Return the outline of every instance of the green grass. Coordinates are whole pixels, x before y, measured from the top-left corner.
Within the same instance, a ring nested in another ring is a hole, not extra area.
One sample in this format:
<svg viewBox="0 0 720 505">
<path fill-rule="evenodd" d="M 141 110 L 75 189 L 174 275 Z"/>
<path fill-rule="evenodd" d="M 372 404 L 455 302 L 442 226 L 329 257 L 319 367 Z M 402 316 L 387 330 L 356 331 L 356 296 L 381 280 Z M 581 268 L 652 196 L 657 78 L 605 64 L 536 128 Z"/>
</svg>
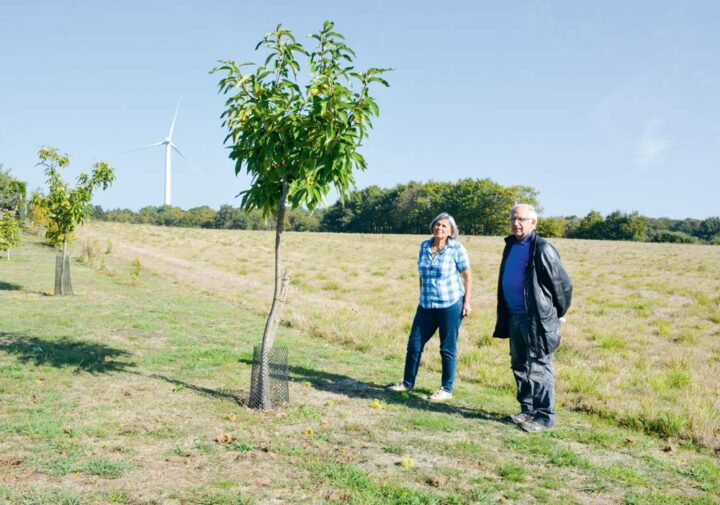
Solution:
<svg viewBox="0 0 720 505">
<path fill-rule="evenodd" d="M 416 302 L 412 272 L 418 237 L 383 237 L 383 258 L 374 258 L 375 236 L 288 235 L 288 261 L 311 289 L 294 291 L 277 342 L 289 347 L 291 404 L 265 413 L 241 405 L 248 392 L 252 350 L 262 332 L 268 299 L 267 277 L 254 267 L 236 278 L 232 267 L 242 260 L 232 245 L 251 238 L 257 256 L 272 255 L 272 234 L 101 225 L 89 229 L 99 244 L 113 243 L 111 254 L 102 254 L 103 265 L 73 262 L 76 297 L 56 298 L 46 294 L 52 287 L 53 252 L 36 244 L 30 236 L 9 262 L 2 262 L 0 298 L 4 318 L 0 330 L 0 504 L 265 503 L 487 503 L 718 503 L 720 472 L 712 434 L 718 425 L 712 402 L 715 384 L 702 379 L 720 367 L 715 324 L 693 305 L 702 294 L 708 301 L 703 310 L 714 307 L 716 295 L 674 273 L 687 259 L 682 256 L 659 263 L 672 294 L 650 275 L 619 276 L 616 271 L 633 270 L 644 255 L 613 255 L 610 246 L 636 252 L 637 244 L 592 244 L 593 254 L 583 242 L 562 242 L 560 251 L 580 289 L 556 362 L 558 417 L 556 428 L 529 436 L 504 420 L 517 409 L 505 342 L 491 339 L 493 285 L 498 252 L 496 238 L 473 238 L 467 241 L 477 267 L 475 314 L 463 323 L 457 385 L 452 402 L 433 406 L 422 397 L 437 389 L 440 370 L 436 338 L 427 347 L 415 392 L 388 395 L 383 386 L 399 379 L 403 365 L 406 331 Z M 297 267 L 304 260 L 297 243 L 310 237 L 333 255 L 333 266 L 318 274 Z M 713 248 L 697 248 L 686 255 L 714 272 Z M 657 335 L 654 314 L 669 324 L 670 336 Z M 203 264 L 188 265 L 190 250 L 203 250 Z M 131 283 L 132 261 L 140 257 L 142 273 Z M 163 262 L 142 252 L 145 247 L 157 247 Z M 628 277 L 641 294 L 625 291 Z M 686 316 L 672 312 L 681 303 Z"/>
<path fill-rule="evenodd" d="M 82 467 L 82 472 L 88 475 L 95 476 L 107 479 L 118 479 L 128 470 L 133 466 L 126 462 L 109 460 L 104 458 L 99 458 L 97 459 L 89 459 Z"/>
</svg>

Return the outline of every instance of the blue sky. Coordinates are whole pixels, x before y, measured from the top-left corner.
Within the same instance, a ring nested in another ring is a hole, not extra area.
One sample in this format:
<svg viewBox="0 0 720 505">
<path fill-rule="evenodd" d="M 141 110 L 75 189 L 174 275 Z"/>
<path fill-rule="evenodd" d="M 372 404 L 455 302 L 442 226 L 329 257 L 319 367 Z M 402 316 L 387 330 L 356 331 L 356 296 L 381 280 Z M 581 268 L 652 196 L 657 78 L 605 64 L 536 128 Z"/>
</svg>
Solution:
<svg viewBox="0 0 720 505">
<path fill-rule="evenodd" d="M 581 215 L 595 209 L 605 214 L 617 209 L 655 216 L 704 218 L 718 213 L 714 200 L 720 185 L 720 1 L 443 1 L 203 1 L 71 1 L 3 0 L 0 8 L 0 162 L 33 188 L 44 186 L 44 175 L 35 165 L 40 145 L 55 145 L 72 156 L 68 178 L 90 168 L 94 160 L 106 160 L 118 171 L 115 185 L 94 199 L 105 208 L 162 205 L 164 149 L 158 148 L 127 154 L 120 153 L 165 139 L 179 95 L 183 97 L 175 130 L 175 143 L 202 172 L 200 177 L 180 157 L 173 157 L 173 204 L 181 207 L 239 205 L 234 196 L 250 184 L 246 176 L 235 177 L 233 163 L 227 158 L 220 118 L 224 100 L 216 91 L 218 76 L 207 74 L 219 59 L 261 61 L 254 44 L 280 21 L 310 45 L 305 35 L 319 29 L 330 18 L 358 55 L 358 67 L 387 66 L 396 68 L 388 77 L 392 87 L 376 90 L 381 113 L 363 149 L 369 169 L 357 175 L 358 188 L 373 184 L 388 187 L 411 180 L 454 181 L 463 177 L 490 178 L 505 185 L 524 184 L 538 189 L 545 215 Z"/>
</svg>

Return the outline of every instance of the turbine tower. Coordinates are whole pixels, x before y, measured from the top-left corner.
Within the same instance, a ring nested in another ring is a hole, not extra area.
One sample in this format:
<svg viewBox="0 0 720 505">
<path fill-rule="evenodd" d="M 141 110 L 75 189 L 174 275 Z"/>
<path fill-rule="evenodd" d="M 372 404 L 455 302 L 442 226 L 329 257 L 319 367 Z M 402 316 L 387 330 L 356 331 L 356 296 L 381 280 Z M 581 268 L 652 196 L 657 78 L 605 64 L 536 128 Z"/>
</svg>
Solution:
<svg viewBox="0 0 720 505">
<path fill-rule="evenodd" d="M 164 196 L 164 205 L 169 206 L 171 205 L 171 183 L 172 175 L 171 171 L 172 159 L 172 150 L 174 150 L 199 174 L 201 173 L 180 150 L 173 142 L 172 139 L 174 129 L 179 109 L 180 101 L 180 97 L 179 97 L 175 112 L 168 135 L 163 141 L 152 144 L 128 151 L 125 154 L 163 145 L 165 146 L 165 173 Z"/>
</svg>

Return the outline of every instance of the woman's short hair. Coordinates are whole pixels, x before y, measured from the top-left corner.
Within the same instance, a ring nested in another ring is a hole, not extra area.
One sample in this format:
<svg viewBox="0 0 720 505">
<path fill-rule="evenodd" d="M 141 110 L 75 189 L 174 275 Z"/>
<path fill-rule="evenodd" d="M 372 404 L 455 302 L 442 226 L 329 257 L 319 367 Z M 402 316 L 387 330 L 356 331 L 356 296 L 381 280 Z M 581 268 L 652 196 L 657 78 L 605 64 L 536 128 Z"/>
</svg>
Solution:
<svg viewBox="0 0 720 505">
<path fill-rule="evenodd" d="M 432 234 L 436 223 L 441 220 L 446 220 L 449 222 L 451 229 L 450 237 L 456 240 L 459 235 L 459 230 L 454 219 L 449 213 L 443 212 L 434 218 L 430 224 L 430 230 Z"/>
<path fill-rule="evenodd" d="M 527 210 L 527 217 L 537 220 L 538 216 L 536 209 L 532 205 L 523 203 L 519 203 L 514 205 L 510 211 L 510 218 L 512 218 L 515 210 L 519 208 L 523 208 Z"/>
</svg>

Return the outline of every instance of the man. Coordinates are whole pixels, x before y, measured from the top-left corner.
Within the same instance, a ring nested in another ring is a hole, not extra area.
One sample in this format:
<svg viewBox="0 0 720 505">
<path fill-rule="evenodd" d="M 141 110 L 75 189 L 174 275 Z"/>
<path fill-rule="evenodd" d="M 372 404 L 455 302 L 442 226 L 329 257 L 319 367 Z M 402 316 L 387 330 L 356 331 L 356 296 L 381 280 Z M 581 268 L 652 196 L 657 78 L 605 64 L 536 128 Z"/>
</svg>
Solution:
<svg viewBox="0 0 720 505">
<path fill-rule="evenodd" d="M 572 294 L 572 282 L 562 266 L 560 258 L 555 248 L 536 233 L 537 213 L 531 205 L 517 204 L 511 209 L 510 216 L 511 235 L 507 237 L 499 273 L 498 288 L 497 321 L 493 336 L 497 338 L 509 338 L 511 364 L 517 387 L 517 398 L 521 411 L 510 419 L 527 432 L 539 432 L 553 425 L 555 413 L 554 406 L 553 355 L 560 343 L 559 327 L 560 321 L 570 307 Z"/>
</svg>

